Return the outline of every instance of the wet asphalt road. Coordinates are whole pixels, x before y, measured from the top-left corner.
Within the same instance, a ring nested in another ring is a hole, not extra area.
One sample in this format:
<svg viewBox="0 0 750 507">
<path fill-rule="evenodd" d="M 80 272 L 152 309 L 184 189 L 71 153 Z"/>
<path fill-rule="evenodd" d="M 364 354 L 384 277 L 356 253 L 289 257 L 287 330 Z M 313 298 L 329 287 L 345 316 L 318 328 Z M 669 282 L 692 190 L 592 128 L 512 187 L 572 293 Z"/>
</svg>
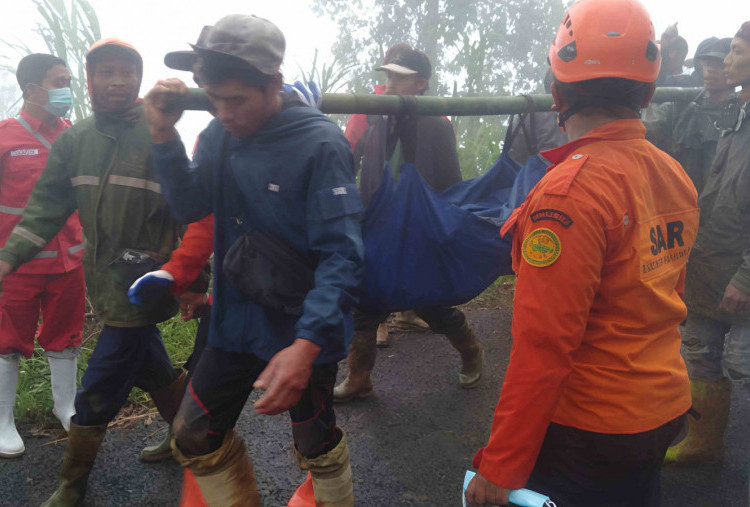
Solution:
<svg viewBox="0 0 750 507">
<path fill-rule="evenodd" d="M 357 506 L 459 506 L 462 478 L 476 449 L 485 443 L 510 349 L 510 312 L 507 303 L 485 309 L 473 306 L 466 313 L 486 347 L 487 363 L 483 385 L 469 392 L 457 387 L 458 357 L 444 338 L 427 333 L 392 334 L 392 347 L 380 350 L 374 376 L 376 396 L 336 408 L 339 422 L 348 434 Z M 155 425 L 138 424 L 126 430 L 110 430 L 92 472 L 86 506 L 134 505 L 177 506 L 183 472 L 174 461 L 144 465 L 136 457 L 143 444 L 154 442 Z M 747 507 L 750 439 L 750 396 L 736 389 L 726 438 L 727 454 L 724 464 L 710 468 L 666 469 L 663 474 L 664 507 L 707 506 Z M 249 402 L 237 426 L 251 453 L 264 507 L 282 506 L 304 477 L 294 461 L 288 416 L 263 417 L 255 414 Z M 0 505 L 39 505 L 54 491 L 64 444 L 43 445 L 52 439 L 29 436 L 28 428 L 20 428 L 28 450 L 21 459 L 0 461 Z"/>
</svg>

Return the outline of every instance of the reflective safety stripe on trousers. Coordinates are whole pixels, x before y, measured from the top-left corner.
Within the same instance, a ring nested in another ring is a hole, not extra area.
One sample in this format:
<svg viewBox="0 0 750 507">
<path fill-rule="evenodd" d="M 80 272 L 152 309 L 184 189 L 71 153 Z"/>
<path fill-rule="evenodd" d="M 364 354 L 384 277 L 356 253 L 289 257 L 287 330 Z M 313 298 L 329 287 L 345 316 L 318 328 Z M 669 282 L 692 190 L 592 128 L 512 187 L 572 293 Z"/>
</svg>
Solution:
<svg viewBox="0 0 750 507">
<path fill-rule="evenodd" d="M 161 194 L 161 187 L 160 183 L 146 179 L 116 175 L 110 175 L 107 179 L 107 184 L 117 185 L 147 190 Z M 70 181 L 73 187 L 85 185 L 99 186 L 101 180 L 99 176 L 81 175 L 73 177 Z"/>
</svg>

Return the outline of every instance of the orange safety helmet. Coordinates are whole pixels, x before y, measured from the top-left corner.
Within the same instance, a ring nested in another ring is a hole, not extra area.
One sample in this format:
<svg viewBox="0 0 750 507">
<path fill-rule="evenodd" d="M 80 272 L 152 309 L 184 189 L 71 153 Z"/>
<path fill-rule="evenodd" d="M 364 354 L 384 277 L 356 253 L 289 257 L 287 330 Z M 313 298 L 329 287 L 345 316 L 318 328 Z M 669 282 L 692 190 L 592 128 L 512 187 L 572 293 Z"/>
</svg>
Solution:
<svg viewBox="0 0 750 507">
<path fill-rule="evenodd" d="M 650 16 L 644 6 L 636 0 L 579 0 L 571 6 L 562 21 L 556 37 L 549 50 L 549 61 L 556 79 L 564 84 L 600 78 L 620 78 L 652 84 L 657 78 L 661 62 L 660 54 Z"/>
</svg>

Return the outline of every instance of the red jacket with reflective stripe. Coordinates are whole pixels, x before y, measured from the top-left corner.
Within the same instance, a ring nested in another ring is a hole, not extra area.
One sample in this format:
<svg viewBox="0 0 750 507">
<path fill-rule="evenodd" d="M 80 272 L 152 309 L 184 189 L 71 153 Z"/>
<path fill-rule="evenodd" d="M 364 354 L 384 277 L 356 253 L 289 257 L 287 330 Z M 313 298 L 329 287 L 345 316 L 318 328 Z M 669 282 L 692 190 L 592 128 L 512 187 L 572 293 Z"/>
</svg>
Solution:
<svg viewBox="0 0 750 507">
<path fill-rule="evenodd" d="M 16 119 L 12 118 L 0 121 L 0 245 L 4 245 L 16 225 L 20 222 L 23 210 L 36 182 L 44 170 L 50 151 Z M 63 228 L 34 259 L 18 268 L 17 273 L 26 274 L 51 274 L 67 272 L 82 266 L 83 248 L 82 231 L 77 211 L 68 220 Z M 22 110 L 20 114 L 33 130 L 53 144 L 60 133 L 71 125 L 60 118 L 54 127 L 45 124 Z"/>
</svg>

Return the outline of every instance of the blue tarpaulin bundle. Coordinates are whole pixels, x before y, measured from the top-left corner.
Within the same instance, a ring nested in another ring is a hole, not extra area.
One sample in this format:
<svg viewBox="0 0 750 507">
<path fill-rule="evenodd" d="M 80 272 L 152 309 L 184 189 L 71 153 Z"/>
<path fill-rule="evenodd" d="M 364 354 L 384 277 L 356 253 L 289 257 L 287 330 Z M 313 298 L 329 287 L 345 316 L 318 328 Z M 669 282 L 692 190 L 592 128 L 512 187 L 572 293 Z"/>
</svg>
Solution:
<svg viewBox="0 0 750 507">
<path fill-rule="evenodd" d="M 382 182 L 365 213 L 363 221 L 363 234 L 365 250 L 365 272 L 360 306 L 363 310 L 388 312 L 436 306 L 453 306 L 467 302 L 478 295 L 500 276 L 511 273 L 510 239 L 500 239 L 499 230 L 515 208 L 521 204 L 528 193 L 544 174 L 548 165 L 542 157 L 532 156 L 523 168 L 504 152 L 490 169 L 482 176 L 455 184 L 439 195 L 426 183 L 413 164 L 403 164 L 398 183 L 393 179 L 389 166 L 384 167 Z"/>
</svg>

